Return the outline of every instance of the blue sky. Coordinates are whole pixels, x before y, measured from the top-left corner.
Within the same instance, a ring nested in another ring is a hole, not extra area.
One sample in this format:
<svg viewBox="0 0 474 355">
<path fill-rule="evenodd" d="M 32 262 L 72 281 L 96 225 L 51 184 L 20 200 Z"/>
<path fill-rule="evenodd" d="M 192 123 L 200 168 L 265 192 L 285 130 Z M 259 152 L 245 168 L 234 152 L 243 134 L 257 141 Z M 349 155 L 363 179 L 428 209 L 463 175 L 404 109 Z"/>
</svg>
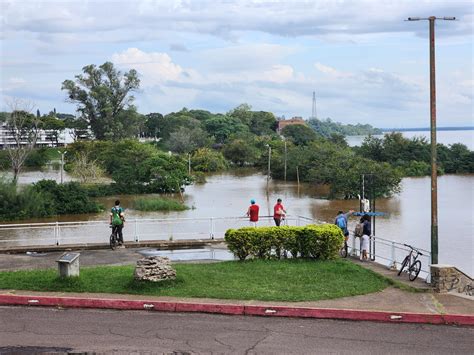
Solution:
<svg viewBox="0 0 474 355">
<path fill-rule="evenodd" d="M 438 21 L 436 27 L 437 99 L 438 126 L 473 125 L 473 40 L 474 6 L 472 1 L 173 1 L 138 0 L 134 1 L 57 1 L 1 0 L 1 60 L 0 67 L 1 93 L 0 110 L 8 110 L 8 101 L 18 98 L 34 102 L 43 114 L 55 108 L 60 112 L 74 113 L 76 106 L 65 101 L 66 95 L 61 89 L 62 80 L 74 78 L 85 65 L 111 61 L 124 72 L 134 67 L 141 75 L 141 90 L 135 94 L 138 110 L 142 113 L 156 112 L 167 113 L 186 107 L 204 109 L 214 112 L 227 112 L 241 103 L 248 103 L 256 110 L 271 111 L 277 115 L 310 117 L 312 105 L 312 92 L 316 90 L 318 118 L 329 118 L 344 123 L 369 123 L 378 127 L 417 127 L 429 125 L 429 80 L 428 21 L 404 22 L 407 17 L 456 16 L 457 21 Z"/>
</svg>

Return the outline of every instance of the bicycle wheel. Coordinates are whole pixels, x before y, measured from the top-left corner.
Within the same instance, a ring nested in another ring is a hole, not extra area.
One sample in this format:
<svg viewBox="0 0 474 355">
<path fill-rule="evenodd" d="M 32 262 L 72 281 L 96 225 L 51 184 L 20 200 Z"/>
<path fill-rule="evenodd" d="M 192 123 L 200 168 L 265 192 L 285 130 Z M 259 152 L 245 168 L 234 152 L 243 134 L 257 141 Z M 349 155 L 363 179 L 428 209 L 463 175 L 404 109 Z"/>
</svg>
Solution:
<svg viewBox="0 0 474 355">
<path fill-rule="evenodd" d="M 414 281 L 417 277 L 421 270 L 421 262 L 418 260 L 412 264 L 408 270 L 409 274 L 409 279 L 410 281 Z"/>
<path fill-rule="evenodd" d="M 342 258 L 346 258 L 347 256 L 347 250 L 343 245 L 339 251 L 339 253 Z"/>
<path fill-rule="evenodd" d="M 117 241 L 117 239 L 114 233 L 113 232 L 110 236 L 110 248 L 113 250 L 115 250 L 118 244 Z"/>
<path fill-rule="evenodd" d="M 404 268 L 408 265 L 409 261 L 409 257 L 407 255 L 406 258 L 404 260 L 398 273 L 398 276 L 400 276 Z"/>
</svg>

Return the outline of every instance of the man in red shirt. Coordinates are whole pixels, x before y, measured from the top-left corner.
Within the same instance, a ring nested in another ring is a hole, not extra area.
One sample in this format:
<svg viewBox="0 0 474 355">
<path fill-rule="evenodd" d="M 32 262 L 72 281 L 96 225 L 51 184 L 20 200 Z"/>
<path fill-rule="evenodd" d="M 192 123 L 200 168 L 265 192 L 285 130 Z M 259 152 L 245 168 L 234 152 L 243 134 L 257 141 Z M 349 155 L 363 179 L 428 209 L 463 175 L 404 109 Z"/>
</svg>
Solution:
<svg viewBox="0 0 474 355">
<path fill-rule="evenodd" d="M 256 227 L 256 223 L 258 222 L 259 208 L 259 207 L 254 199 L 253 198 L 250 202 L 251 204 L 248 209 L 247 212 L 247 216 L 249 216 L 250 224 Z"/>
<path fill-rule="evenodd" d="M 274 219 L 276 226 L 280 226 L 281 222 L 281 221 L 284 217 L 286 213 L 286 209 L 285 211 L 283 204 L 282 206 L 282 200 L 279 198 L 278 197 L 277 202 L 274 206 Z"/>
</svg>

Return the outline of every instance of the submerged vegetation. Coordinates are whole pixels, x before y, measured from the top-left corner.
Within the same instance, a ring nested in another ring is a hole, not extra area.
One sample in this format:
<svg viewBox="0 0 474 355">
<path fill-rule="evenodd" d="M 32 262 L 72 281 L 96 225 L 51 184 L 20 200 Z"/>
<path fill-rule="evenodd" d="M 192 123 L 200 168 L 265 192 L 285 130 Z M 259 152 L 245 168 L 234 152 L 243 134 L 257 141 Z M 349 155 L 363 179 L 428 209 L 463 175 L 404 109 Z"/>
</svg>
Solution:
<svg viewBox="0 0 474 355">
<path fill-rule="evenodd" d="M 162 198 L 155 198 L 151 199 L 139 199 L 134 201 L 133 208 L 137 210 L 144 211 L 183 211 L 189 209 L 189 207 L 181 203 L 174 200 Z"/>
</svg>

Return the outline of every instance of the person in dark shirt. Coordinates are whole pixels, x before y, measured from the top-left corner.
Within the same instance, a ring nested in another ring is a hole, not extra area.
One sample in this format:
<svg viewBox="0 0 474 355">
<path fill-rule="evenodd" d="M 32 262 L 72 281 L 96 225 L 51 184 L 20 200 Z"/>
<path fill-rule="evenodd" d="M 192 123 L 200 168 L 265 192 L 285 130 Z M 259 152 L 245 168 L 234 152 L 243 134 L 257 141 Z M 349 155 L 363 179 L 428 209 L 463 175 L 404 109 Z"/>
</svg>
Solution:
<svg viewBox="0 0 474 355">
<path fill-rule="evenodd" d="M 369 215 L 365 214 L 366 215 L 363 215 L 360 221 L 363 225 L 363 234 L 360 240 L 360 248 L 361 252 L 360 259 L 362 261 L 367 261 L 368 257 L 369 241 L 371 233 L 371 219 Z"/>
</svg>

